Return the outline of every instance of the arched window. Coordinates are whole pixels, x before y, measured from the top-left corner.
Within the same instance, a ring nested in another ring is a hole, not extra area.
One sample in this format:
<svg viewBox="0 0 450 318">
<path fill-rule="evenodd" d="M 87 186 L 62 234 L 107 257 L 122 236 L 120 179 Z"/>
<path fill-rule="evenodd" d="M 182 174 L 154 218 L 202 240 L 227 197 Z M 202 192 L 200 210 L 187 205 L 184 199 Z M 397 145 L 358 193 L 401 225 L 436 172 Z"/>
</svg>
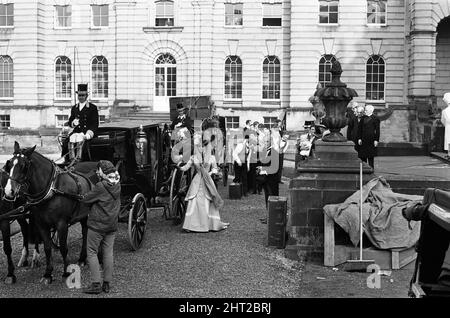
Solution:
<svg viewBox="0 0 450 318">
<path fill-rule="evenodd" d="M 162 0 L 160 1 L 156 1 L 155 4 L 155 10 L 156 14 L 155 21 L 155 26 L 174 26 L 174 6 L 173 1 L 167 0 Z"/>
<path fill-rule="evenodd" d="M 71 62 L 69 58 L 65 56 L 59 56 L 55 62 L 55 97 L 58 99 L 71 99 L 71 72 L 72 68 L 71 66 Z"/>
<path fill-rule="evenodd" d="M 108 98 L 108 63 L 107 59 L 103 56 L 95 56 L 92 61 L 92 98 Z"/>
<path fill-rule="evenodd" d="M 158 56 L 155 63 L 155 96 L 176 96 L 176 61 L 172 55 L 166 53 Z"/>
<path fill-rule="evenodd" d="M 225 62 L 225 99 L 242 99 L 242 63 L 241 59 L 237 56 L 228 56 Z"/>
<path fill-rule="evenodd" d="M 6 55 L 2 55 L 1 57 L 0 55 L 0 98 L 9 98 L 13 97 L 13 61 L 10 57 Z"/>
<path fill-rule="evenodd" d="M 372 55 L 368 60 L 366 66 L 366 100 L 375 101 L 384 101 L 385 95 L 385 62 L 383 58 L 379 55 Z"/>
<path fill-rule="evenodd" d="M 321 87 L 325 87 L 326 83 L 330 83 L 331 81 L 331 72 L 330 72 L 332 65 L 332 63 L 336 61 L 336 59 L 334 55 L 330 54 L 326 54 L 321 57 L 321 58 L 319 62 L 319 83 L 323 86 Z"/>
<path fill-rule="evenodd" d="M 264 59 L 263 64 L 263 76 L 262 99 L 280 99 L 280 80 L 281 76 L 280 71 L 281 73 L 280 63 L 279 59 L 275 56 L 269 56 Z"/>
</svg>

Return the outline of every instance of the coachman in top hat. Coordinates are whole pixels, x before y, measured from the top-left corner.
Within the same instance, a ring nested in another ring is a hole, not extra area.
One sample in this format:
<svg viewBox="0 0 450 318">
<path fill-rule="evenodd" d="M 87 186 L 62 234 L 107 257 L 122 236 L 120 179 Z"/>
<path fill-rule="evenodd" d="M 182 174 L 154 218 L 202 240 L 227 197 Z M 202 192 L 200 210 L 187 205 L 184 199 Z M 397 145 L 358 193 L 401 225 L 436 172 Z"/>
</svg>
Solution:
<svg viewBox="0 0 450 318">
<path fill-rule="evenodd" d="M 79 84 L 76 92 L 78 96 L 78 103 L 71 108 L 71 114 L 69 118 L 68 124 L 73 130 L 69 136 L 69 140 L 66 140 L 63 146 L 63 156 L 69 151 L 69 158 L 73 161 L 77 161 L 81 160 L 82 152 L 84 141 L 92 139 L 95 135 L 99 125 L 99 119 L 98 110 L 96 105 L 87 101 L 88 93 L 88 84 Z"/>
<path fill-rule="evenodd" d="M 192 136 L 193 132 L 192 122 L 191 118 L 186 113 L 186 108 L 182 103 L 178 103 L 177 105 L 177 109 L 178 115 L 173 121 L 170 127 L 172 129 L 170 130 L 185 128 L 191 133 Z"/>
</svg>

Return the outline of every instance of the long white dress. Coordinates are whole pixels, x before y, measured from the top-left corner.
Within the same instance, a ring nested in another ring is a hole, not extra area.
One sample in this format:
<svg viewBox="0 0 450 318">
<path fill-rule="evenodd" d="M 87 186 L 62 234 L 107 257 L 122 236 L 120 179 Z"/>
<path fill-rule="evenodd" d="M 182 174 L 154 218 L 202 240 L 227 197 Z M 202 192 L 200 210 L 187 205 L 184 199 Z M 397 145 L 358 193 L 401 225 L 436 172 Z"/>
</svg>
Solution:
<svg viewBox="0 0 450 318">
<path fill-rule="evenodd" d="M 448 107 L 442 111 L 441 117 L 441 121 L 445 128 L 444 148 L 445 152 L 449 150 L 450 136 L 450 106 L 446 106 Z"/>
<path fill-rule="evenodd" d="M 205 158 L 205 162 L 193 155 L 188 162 L 182 169 L 187 170 L 193 165 L 197 172 L 192 181 L 185 199 L 188 203 L 184 221 L 182 228 L 187 231 L 198 232 L 220 231 L 227 228 L 229 224 L 221 221 L 219 212 L 219 208 L 223 205 L 223 201 L 215 188 L 213 180 L 209 174 L 212 168 L 217 168 L 215 157 L 211 155 Z"/>
</svg>

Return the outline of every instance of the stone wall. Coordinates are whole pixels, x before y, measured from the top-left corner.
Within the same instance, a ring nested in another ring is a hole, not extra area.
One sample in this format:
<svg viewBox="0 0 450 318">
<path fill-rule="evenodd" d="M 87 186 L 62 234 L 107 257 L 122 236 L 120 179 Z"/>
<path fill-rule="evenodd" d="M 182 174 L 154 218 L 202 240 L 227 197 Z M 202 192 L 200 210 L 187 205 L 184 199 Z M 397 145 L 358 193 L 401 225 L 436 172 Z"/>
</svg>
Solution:
<svg viewBox="0 0 450 318">
<path fill-rule="evenodd" d="M 288 225 L 288 229 L 290 237 L 285 250 L 286 257 L 293 259 L 304 259 L 323 264 L 324 250 L 324 217 L 323 206 L 330 204 L 336 204 L 344 202 L 349 196 L 359 189 L 359 175 L 355 174 L 341 175 L 343 174 L 303 174 L 292 180 L 289 187 L 291 202 L 291 212 Z M 421 180 L 406 176 L 390 176 L 387 180 L 394 192 L 408 194 L 423 195 L 426 188 L 435 187 L 442 189 L 450 189 L 450 181 L 423 177 Z M 351 243 L 347 235 L 339 226 L 335 225 L 335 240 L 336 244 L 347 245 Z M 363 178 L 364 185 L 375 176 L 372 174 L 365 174 Z"/>
<path fill-rule="evenodd" d="M 36 130 L 10 130 L 7 132 L 0 132 L 0 154 L 12 154 L 14 147 L 14 142 L 17 141 L 22 148 L 36 146 L 36 150 L 44 154 L 49 154 L 60 153 L 61 151 L 57 138 L 57 132 L 48 132 L 44 131 L 40 132 Z"/>
<path fill-rule="evenodd" d="M 394 110 L 391 116 L 385 120 L 380 122 L 380 141 L 385 143 L 394 142 L 406 142 L 410 141 L 409 134 L 410 123 L 409 120 L 409 112 L 406 106 L 402 109 L 398 109 Z"/>
<path fill-rule="evenodd" d="M 359 188 L 359 177 L 356 173 L 347 175 L 327 173 L 329 174 L 304 174 L 292 180 L 289 187 L 291 200 L 291 217 L 289 221 L 289 228 L 290 238 L 287 246 L 285 250 L 286 254 L 289 258 L 305 258 L 309 260 L 319 261 L 323 261 L 324 233 L 324 225 L 323 206 L 327 204 L 334 204 L 342 202 Z M 374 176 L 364 175 L 364 183 L 369 180 Z"/>
</svg>

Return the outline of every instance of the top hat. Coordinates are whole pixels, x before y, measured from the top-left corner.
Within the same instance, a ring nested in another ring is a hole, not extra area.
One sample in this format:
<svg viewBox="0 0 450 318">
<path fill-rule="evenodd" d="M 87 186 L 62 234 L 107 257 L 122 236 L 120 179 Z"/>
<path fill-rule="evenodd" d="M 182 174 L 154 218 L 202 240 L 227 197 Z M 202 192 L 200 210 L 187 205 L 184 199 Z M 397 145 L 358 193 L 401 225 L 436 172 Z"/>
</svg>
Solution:
<svg viewBox="0 0 450 318">
<path fill-rule="evenodd" d="M 87 92 L 88 90 L 88 84 L 78 84 L 78 88 L 76 92 L 76 93 L 83 92 Z"/>
<path fill-rule="evenodd" d="M 181 103 L 177 103 L 176 107 L 178 111 L 178 109 L 184 109 L 185 108 L 183 104 Z"/>
<path fill-rule="evenodd" d="M 314 126 L 314 121 L 305 121 L 304 126 L 306 128 Z"/>
</svg>

